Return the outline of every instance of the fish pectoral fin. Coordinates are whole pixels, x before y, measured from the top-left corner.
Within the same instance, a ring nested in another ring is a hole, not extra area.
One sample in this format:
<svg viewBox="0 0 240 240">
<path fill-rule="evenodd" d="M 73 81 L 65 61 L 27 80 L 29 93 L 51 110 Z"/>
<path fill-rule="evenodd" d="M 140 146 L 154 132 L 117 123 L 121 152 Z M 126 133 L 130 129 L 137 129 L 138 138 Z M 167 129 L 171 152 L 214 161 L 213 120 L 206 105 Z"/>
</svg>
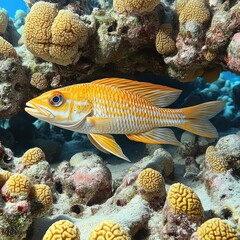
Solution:
<svg viewBox="0 0 240 240">
<path fill-rule="evenodd" d="M 100 117 L 87 117 L 87 121 L 88 121 L 90 125 L 98 128 L 98 130 L 103 130 L 114 124 L 119 119 L 117 118 Z"/>
<path fill-rule="evenodd" d="M 157 129 L 153 129 L 147 132 L 136 134 L 126 135 L 129 139 L 134 141 L 141 142 L 149 144 L 169 144 L 179 146 L 180 144 L 180 143 L 176 138 L 172 130 L 167 128 L 155 128 Z"/>
<path fill-rule="evenodd" d="M 122 89 L 126 91 L 129 91 L 142 97 L 149 101 L 152 105 L 159 107 L 165 107 L 169 105 L 175 101 L 178 98 L 182 91 L 178 89 L 173 88 L 157 84 L 154 84 L 146 82 L 141 82 L 127 79 L 117 78 L 103 78 L 105 79 L 96 80 L 92 82 L 92 84 L 96 84 L 108 86 L 117 88 Z"/>
<path fill-rule="evenodd" d="M 115 140 L 111 135 L 105 134 L 88 134 L 90 140 L 93 144 L 95 146 L 100 150 L 104 152 L 108 152 L 130 162 L 130 161 L 123 153 L 121 147 L 117 144 Z"/>
<path fill-rule="evenodd" d="M 100 146 L 96 140 L 95 142 L 95 140 L 92 136 L 92 134 L 87 134 L 88 137 L 91 143 L 98 149 L 103 152 L 107 154 L 109 154 L 109 152 L 102 147 L 101 148 L 101 144 Z"/>
</svg>

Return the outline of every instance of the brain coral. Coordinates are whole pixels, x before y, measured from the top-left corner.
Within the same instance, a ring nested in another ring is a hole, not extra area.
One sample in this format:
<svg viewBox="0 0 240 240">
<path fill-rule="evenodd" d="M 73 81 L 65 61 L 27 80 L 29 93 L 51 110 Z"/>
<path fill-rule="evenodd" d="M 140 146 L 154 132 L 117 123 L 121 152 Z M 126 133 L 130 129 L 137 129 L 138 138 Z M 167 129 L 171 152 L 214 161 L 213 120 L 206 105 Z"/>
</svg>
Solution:
<svg viewBox="0 0 240 240">
<path fill-rule="evenodd" d="M 11 172 L 7 171 L 3 170 L 5 171 L 1 171 L 0 174 L 0 187 L 2 187 L 12 174 Z"/>
<path fill-rule="evenodd" d="M 59 220 L 51 225 L 46 232 L 43 238 L 43 240 L 80 240 L 80 232 L 76 226 L 71 222 L 67 220 Z"/>
<path fill-rule="evenodd" d="M 33 86 L 40 90 L 43 90 L 47 88 L 48 86 L 48 82 L 46 78 L 42 73 L 38 72 L 36 73 L 34 73 L 31 78 L 30 83 Z"/>
<path fill-rule="evenodd" d="M 51 208 L 53 201 L 52 192 L 49 186 L 48 186 L 44 184 L 36 184 L 32 186 L 30 193 L 30 199 L 34 201 L 34 202 L 38 204 L 38 206 L 41 205 L 40 210 L 36 215 L 38 215 L 38 216 L 46 212 Z"/>
<path fill-rule="evenodd" d="M 153 192 L 161 191 L 161 189 L 165 186 L 165 182 L 161 174 L 157 171 L 153 169 L 149 168 L 147 168 L 140 172 L 139 176 L 138 174 L 137 182 L 140 187 L 146 191 Z"/>
<path fill-rule="evenodd" d="M 165 26 L 161 26 L 158 33 L 157 33 L 155 42 L 156 48 L 157 51 L 161 54 L 169 55 L 170 54 L 176 49 L 176 45 L 174 41 L 171 37 L 169 33 L 169 29 L 165 29 L 167 28 Z"/>
<path fill-rule="evenodd" d="M 116 10 L 120 13 L 124 13 L 128 12 L 129 13 L 140 13 L 149 12 L 153 11 L 156 6 L 160 3 L 160 0 L 113 0 L 113 5 Z"/>
<path fill-rule="evenodd" d="M 173 209 L 174 213 L 179 214 L 185 214 L 192 217 L 201 218 L 203 215 L 203 208 L 200 200 L 196 194 L 195 194 L 191 188 L 183 184 L 179 183 L 176 183 L 172 185 L 171 186 L 168 193 L 167 198 L 170 204 Z"/>
<path fill-rule="evenodd" d="M 75 59 L 77 55 L 78 51 L 78 47 L 82 47 L 85 42 L 86 42 L 88 34 L 87 28 L 82 21 L 80 21 L 77 15 L 68 10 L 61 10 L 58 12 L 55 4 L 54 4 L 41 1 L 34 4 L 29 14 L 27 15 L 23 35 L 24 42 L 28 50 L 32 52 L 36 56 L 48 61 L 62 65 L 68 65 L 72 63 Z"/>
<path fill-rule="evenodd" d="M 213 240 L 217 239 L 236 240 L 238 239 L 236 231 L 229 225 L 225 222 L 219 218 L 214 218 L 205 222 L 198 228 L 197 233 L 199 240 Z"/>
<path fill-rule="evenodd" d="M 16 57 L 17 54 L 13 46 L 3 38 L 0 35 L 0 59 L 6 57 L 4 58 L 12 57 Z"/>
<path fill-rule="evenodd" d="M 45 155 L 41 148 L 35 147 L 36 148 L 32 148 L 28 150 L 23 154 L 22 159 L 22 164 L 26 166 L 35 164 L 39 162 L 40 161 L 45 160 Z"/>
<path fill-rule="evenodd" d="M 129 240 L 131 239 L 121 226 L 111 221 L 105 221 L 103 222 L 95 228 L 88 239 L 89 240 Z"/>
<path fill-rule="evenodd" d="M 3 33 L 5 33 L 8 23 L 9 18 L 8 14 L 6 10 L 2 8 L 0 8 L 0 34 Z"/>
<path fill-rule="evenodd" d="M 213 146 L 209 146 L 206 151 L 205 156 L 205 160 L 206 164 L 208 164 L 211 170 L 216 173 L 222 173 L 226 171 L 227 171 L 227 167 L 228 167 L 227 163 L 225 159 L 219 155 L 217 148 Z"/>
<path fill-rule="evenodd" d="M 11 176 L 10 176 L 6 183 L 8 188 L 10 197 L 13 197 L 21 195 L 25 197 L 26 197 L 29 195 L 31 187 L 31 183 L 29 178 L 26 176 L 22 174 L 15 174 Z"/>
<path fill-rule="evenodd" d="M 204 24 L 208 22 L 210 18 L 210 14 L 206 0 L 190 0 L 184 5 L 183 10 L 182 8 L 180 12 L 179 19 L 180 23 L 186 23 L 187 21 L 191 21 Z"/>
</svg>

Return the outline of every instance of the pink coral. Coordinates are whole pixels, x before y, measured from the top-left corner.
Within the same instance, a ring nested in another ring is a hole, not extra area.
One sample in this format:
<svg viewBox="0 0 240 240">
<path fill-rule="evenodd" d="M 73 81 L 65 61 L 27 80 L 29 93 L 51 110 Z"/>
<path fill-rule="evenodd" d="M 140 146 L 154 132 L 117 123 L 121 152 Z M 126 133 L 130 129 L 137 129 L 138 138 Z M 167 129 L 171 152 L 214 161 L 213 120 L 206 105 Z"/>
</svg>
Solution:
<svg viewBox="0 0 240 240">
<path fill-rule="evenodd" d="M 240 71 L 240 33 L 236 33 L 233 37 L 228 47 L 227 52 L 228 53 L 227 58 L 227 64 L 231 70 L 236 71 Z"/>
</svg>

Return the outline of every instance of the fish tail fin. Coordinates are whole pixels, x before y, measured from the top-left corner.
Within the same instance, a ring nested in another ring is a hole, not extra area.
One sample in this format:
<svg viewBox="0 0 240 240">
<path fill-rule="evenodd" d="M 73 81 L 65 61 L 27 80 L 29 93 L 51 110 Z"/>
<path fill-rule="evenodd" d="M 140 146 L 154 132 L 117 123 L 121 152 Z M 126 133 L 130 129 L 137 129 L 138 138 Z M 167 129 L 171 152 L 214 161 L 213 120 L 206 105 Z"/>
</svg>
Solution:
<svg viewBox="0 0 240 240">
<path fill-rule="evenodd" d="M 194 133 L 194 134 L 209 138 L 216 138 L 218 137 L 218 133 L 216 129 L 209 120 L 209 119 L 213 117 L 223 110 L 224 107 L 226 102 L 224 101 L 213 101 L 205 103 L 194 106 L 181 109 L 183 113 L 185 121 L 177 126 L 178 127 L 184 130 Z"/>
</svg>

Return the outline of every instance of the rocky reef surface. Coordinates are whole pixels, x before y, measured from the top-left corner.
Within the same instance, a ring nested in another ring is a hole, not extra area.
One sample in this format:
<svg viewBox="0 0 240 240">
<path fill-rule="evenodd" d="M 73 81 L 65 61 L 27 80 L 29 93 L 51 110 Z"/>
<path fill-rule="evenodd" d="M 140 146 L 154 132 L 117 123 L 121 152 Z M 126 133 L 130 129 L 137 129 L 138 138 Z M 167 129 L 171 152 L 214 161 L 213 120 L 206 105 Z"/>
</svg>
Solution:
<svg viewBox="0 0 240 240">
<path fill-rule="evenodd" d="M 31 240 L 64 239 L 77 239 L 86 240 L 101 239 L 140 240 L 189 239 L 193 240 L 216 239 L 239 239 L 239 227 L 240 205 L 239 201 L 240 151 L 240 136 L 239 132 L 225 136 L 214 142 L 199 136 L 199 138 L 185 131 L 180 139 L 182 144 L 179 148 L 173 147 L 164 148 L 160 145 L 145 145 L 145 156 L 139 161 L 133 158 L 132 163 L 120 161 L 116 164 L 110 162 L 91 151 L 85 151 L 74 154 L 71 158 L 56 164 L 49 164 L 47 156 L 40 147 L 29 148 L 21 157 L 15 157 L 11 150 L 1 145 L 0 178 L 0 240 L 27 239 Z"/>
</svg>

